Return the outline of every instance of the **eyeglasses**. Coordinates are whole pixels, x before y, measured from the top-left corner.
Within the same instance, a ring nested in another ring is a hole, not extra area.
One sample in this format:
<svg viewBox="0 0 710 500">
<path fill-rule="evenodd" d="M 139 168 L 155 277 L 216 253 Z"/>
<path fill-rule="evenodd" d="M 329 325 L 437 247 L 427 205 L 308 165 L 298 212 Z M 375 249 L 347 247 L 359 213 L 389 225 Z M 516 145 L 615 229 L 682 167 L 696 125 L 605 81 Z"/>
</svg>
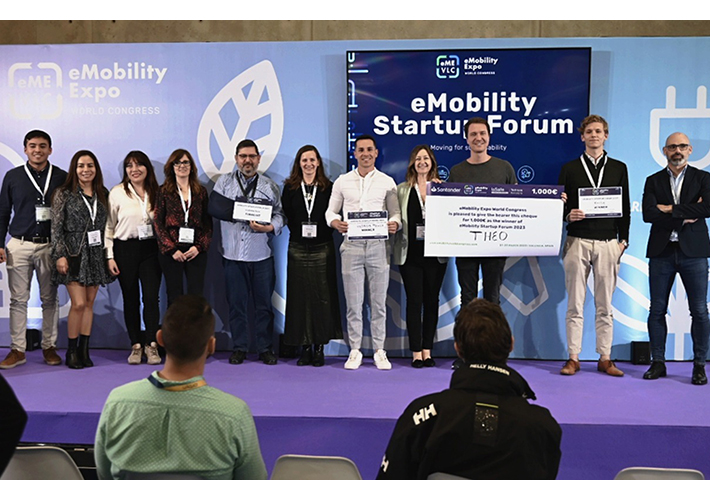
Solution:
<svg viewBox="0 0 710 500">
<path fill-rule="evenodd" d="M 246 160 L 248 159 L 253 161 L 257 159 L 260 156 L 257 154 L 239 154 L 237 155 L 240 160 Z"/>
<path fill-rule="evenodd" d="M 689 144 L 685 143 L 681 144 L 670 144 L 665 146 L 666 149 L 670 151 L 675 151 L 677 150 L 682 151 L 686 151 L 690 146 Z"/>
<path fill-rule="evenodd" d="M 192 163 L 188 160 L 183 160 L 185 161 L 177 161 L 173 162 L 173 166 L 175 167 L 190 166 L 191 164 Z"/>
</svg>

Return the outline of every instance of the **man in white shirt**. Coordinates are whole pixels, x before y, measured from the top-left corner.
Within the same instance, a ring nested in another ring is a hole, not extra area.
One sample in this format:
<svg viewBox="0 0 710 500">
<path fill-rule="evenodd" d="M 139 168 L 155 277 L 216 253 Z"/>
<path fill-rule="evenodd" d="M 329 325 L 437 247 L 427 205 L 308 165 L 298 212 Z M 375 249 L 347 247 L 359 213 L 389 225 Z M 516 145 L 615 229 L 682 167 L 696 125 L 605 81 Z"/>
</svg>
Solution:
<svg viewBox="0 0 710 500">
<path fill-rule="evenodd" d="M 356 370 L 362 363 L 361 349 L 363 334 L 363 323 L 362 318 L 365 278 L 368 282 L 371 317 L 370 327 L 374 352 L 374 362 L 377 368 L 383 370 L 392 369 L 384 348 L 386 333 L 386 300 L 389 281 L 389 247 L 387 239 L 350 239 L 348 235 L 348 220 L 351 214 L 360 212 L 387 211 L 387 232 L 392 235 L 401 228 L 401 218 L 394 179 L 374 168 L 378 154 L 375 139 L 367 134 L 356 139 L 354 155 L 358 163 L 358 168 L 342 175 L 335 181 L 326 216 L 326 223 L 346 236 L 340 248 L 343 283 L 347 307 L 347 335 L 351 351 L 344 369 Z"/>
</svg>

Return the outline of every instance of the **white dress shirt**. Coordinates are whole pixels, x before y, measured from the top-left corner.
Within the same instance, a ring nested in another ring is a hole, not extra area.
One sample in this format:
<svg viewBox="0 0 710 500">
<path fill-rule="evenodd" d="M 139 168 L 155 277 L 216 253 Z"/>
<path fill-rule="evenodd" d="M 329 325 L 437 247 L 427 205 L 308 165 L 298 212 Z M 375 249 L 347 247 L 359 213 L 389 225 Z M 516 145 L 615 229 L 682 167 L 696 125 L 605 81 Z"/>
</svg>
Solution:
<svg viewBox="0 0 710 500">
<path fill-rule="evenodd" d="M 400 209 L 397 197 L 396 184 L 390 176 L 374 169 L 364 177 L 359 174 L 357 168 L 347 173 L 341 175 L 334 183 L 329 205 L 325 215 L 328 225 L 332 227 L 335 220 L 347 220 L 347 212 L 374 211 L 388 210 L 388 221 L 397 223 L 398 229 L 402 226 Z"/>
</svg>

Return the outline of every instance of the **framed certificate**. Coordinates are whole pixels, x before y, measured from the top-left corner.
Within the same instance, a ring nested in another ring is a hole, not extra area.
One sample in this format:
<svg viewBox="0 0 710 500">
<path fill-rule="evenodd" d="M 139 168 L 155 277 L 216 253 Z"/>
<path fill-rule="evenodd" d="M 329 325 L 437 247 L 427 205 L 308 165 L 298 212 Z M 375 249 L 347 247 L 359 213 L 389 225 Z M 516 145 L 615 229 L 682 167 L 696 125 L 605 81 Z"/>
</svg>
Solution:
<svg viewBox="0 0 710 500">
<path fill-rule="evenodd" d="M 253 199 L 248 201 L 235 201 L 233 211 L 232 218 L 237 221 L 247 222 L 254 221 L 263 224 L 271 224 L 271 217 L 273 208 L 269 200 L 261 199 Z"/>
<path fill-rule="evenodd" d="M 388 218 L 388 211 L 363 211 L 361 212 L 348 212 L 347 216 L 348 228 L 347 236 L 349 240 L 373 240 L 388 239 L 389 235 L 387 226 Z"/>
<path fill-rule="evenodd" d="M 586 218 L 615 218 L 622 217 L 623 213 L 622 206 L 622 187 L 603 187 L 599 188 L 579 188 L 579 209 L 583 211 Z"/>
</svg>

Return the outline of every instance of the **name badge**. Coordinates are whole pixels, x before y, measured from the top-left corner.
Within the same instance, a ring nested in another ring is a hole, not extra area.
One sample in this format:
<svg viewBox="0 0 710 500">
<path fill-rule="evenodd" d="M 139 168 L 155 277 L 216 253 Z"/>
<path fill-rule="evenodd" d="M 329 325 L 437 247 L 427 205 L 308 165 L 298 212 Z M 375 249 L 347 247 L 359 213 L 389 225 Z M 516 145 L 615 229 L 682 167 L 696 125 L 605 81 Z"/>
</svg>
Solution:
<svg viewBox="0 0 710 500">
<path fill-rule="evenodd" d="M 179 243 L 186 243 L 190 244 L 194 243 L 194 229 L 192 228 L 181 227 L 179 230 Z"/>
<path fill-rule="evenodd" d="M 317 224 L 308 222 L 302 222 L 302 238 L 317 238 Z"/>
<path fill-rule="evenodd" d="M 51 220 L 51 208 L 47 206 L 39 205 L 35 205 L 36 213 L 36 222 L 43 222 Z"/>
<path fill-rule="evenodd" d="M 154 237 L 153 229 L 152 225 L 148 224 L 144 225 L 140 225 L 138 226 L 138 230 L 139 240 L 141 240 L 150 239 Z"/>
<path fill-rule="evenodd" d="M 416 227 L 416 240 L 424 240 L 425 238 L 425 225 L 423 224 L 417 224 Z"/>
<path fill-rule="evenodd" d="M 88 244 L 92 247 L 97 246 L 101 246 L 102 244 L 101 231 L 99 230 L 92 230 L 94 231 L 89 231 L 87 234 Z"/>
</svg>

